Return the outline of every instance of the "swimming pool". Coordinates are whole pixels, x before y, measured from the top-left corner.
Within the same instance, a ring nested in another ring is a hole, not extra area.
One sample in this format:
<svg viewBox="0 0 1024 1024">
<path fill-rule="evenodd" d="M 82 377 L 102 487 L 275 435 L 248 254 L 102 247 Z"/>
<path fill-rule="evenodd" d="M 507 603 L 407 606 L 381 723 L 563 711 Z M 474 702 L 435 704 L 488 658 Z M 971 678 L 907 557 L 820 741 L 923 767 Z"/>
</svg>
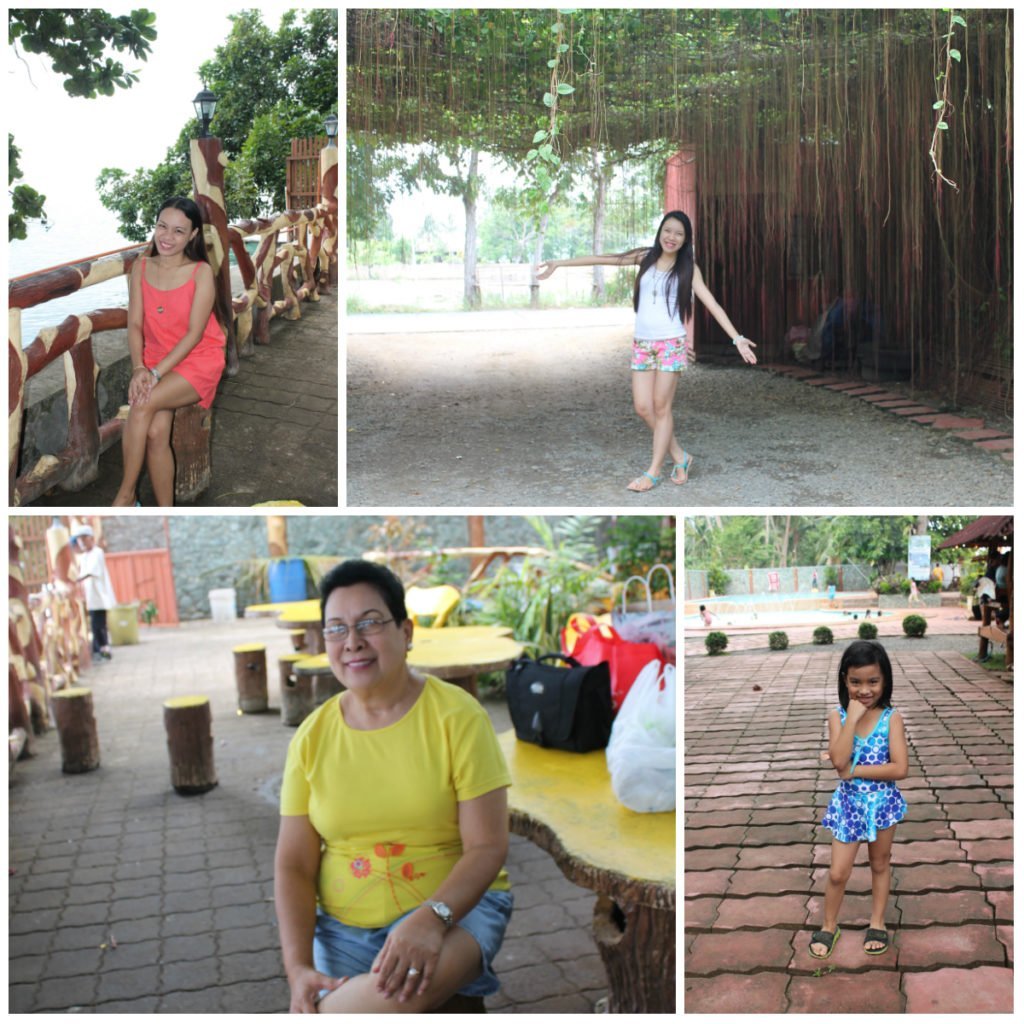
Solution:
<svg viewBox="0 0 1024 1024">
<path fill-rule="evenodd" d="M 831 600 L 826 591 L 766 594 L 745 594 L 690 600 L 685 603 L 684 625 L 690 630 L 706 628 L 765 628 L 827 625 L 839 622 L 871 620 L 882 614 L 877 607 L 878 596 L 872 591 L 840 591 Z M 701 604 L 712 614 L 712 626 L 705 627 L 699 613 Z M 886 615 L 896 614 L 890 611 Z"/>
</svg>

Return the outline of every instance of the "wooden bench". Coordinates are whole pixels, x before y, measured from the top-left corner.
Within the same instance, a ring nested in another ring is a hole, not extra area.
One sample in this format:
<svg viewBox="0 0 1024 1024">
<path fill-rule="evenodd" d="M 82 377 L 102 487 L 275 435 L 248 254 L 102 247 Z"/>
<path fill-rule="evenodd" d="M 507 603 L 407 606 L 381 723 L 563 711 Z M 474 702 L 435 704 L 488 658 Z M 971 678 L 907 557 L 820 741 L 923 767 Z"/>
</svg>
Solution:
<svg viewBox="0 0 1024 1024">
<path fill-rule="evenodd" d="M 615 1013 L 675 1013 L 675 898 L 676 888 L 675 813 L 637 814 L 620 805 L 612 792 L 604 750 L 574 755 L 517 741 L 512 729 L 498 736 L 514 782 L 509 792 L 510 829 L 550 852 L 569 881 L 597 892 L 593 933 L 609 979 L 609 1011 Z"/>
<path fill-rule="evenodd" d="M 212 409 L 205 409 L 196 403 L 175 410 L 172 423 L 171 444 L 175 461 L 174 496 L 176 502 L 191 502 L 210 487 L 212 474 L 211 459 L 212 424 Z"/>
</svg>

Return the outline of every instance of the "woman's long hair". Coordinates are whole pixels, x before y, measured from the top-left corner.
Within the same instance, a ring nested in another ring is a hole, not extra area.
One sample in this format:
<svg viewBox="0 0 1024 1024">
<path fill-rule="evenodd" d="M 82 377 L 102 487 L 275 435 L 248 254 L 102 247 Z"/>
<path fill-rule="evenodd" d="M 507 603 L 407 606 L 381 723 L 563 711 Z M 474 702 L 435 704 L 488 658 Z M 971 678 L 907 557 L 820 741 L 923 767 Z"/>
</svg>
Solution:
<svg viewBox="0 0 1024 1024">
<path fill-rule="evenodd" d="M 665 223 L 668 219 L 675 219 L 681 222 L 684 228 L 686 238 L 676 255 L 673 267 L 669 272 L 674 277 L 675 289 L 666 286 L 666 304 L 669 317 L 678 314 L 683 323 L 692 313 L 692 288 L 694 265 L 691 222 L 686 214 L 679 210 L 668 212 L 663 218 L 657 230 L 654 243 L 640 263 L 634 286 L 633 306 L 635 312 L 639 309 L 640 279 L 654 265 L 664 252 L 660 243 L 660 235 Z"/>
<path fill-rule="evenodd" d="M 177 196 L 168 199 L 161 205 L 157 216 L 157 220 L 165 209 L 172 208 L 184 213 L 188 218 L 195 233 L 184 248 L 184 256 L 192 262 L 204 262 L 212 266 L 205 243 L 202 216 L 199 208 L 195 201 L 187 197 Z M 232 313 L 215 280 L 214 315 L 227 336 Z M 158 253 L 154 236 L 147 256 L 156 257 Z"/>
</svg>

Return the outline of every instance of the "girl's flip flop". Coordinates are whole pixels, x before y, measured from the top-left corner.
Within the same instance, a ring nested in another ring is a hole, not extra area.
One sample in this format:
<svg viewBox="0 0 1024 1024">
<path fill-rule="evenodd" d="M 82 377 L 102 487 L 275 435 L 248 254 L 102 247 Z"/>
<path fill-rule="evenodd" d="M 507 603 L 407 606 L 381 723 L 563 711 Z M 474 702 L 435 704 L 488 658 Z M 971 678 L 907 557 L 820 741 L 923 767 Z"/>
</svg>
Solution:
<svg viewBox="0 0 1024 1024">
<path fill-rule="evenodd" d="M 693 456 L 684 452 L 684 456 L 682 461 L 674 465 L 670 475 L 672 482 L 677 485 L 682 485 L 688 482 L 689 472 L 693 463 Z M 676 474 L 681 471 L 683 478 L 677 480 Z"/>
<path fill-rule="evenodd" d="M 837 941 L 841 933 L 841 929 L 837 927 L 834 933 L 821 930 L 817 931 L 812 934 L 808 949 L 811 956 L 820 959 L 827 959 L 833 952 Z M 817 944 L 828 946 L 828 952 L 823 955 L 814 952 L 812 947 Z"/>
<path fill-rule="evenodd" d="M 889 938 L 886 930 L 868 928 L 866 932 L 864 941 L 865 945 L 864 952 L 868 955 L 880 955 L 888 951 L 889 945 Z M 884 943 L 883 947 L 879 949 L 868 949 L 866 944 L 870 942 L 877 942 Z"/>
<path fill-rule="evenodd" d="M 662 477 L 655 477 L 646 471 L 627 485 L 627 489 L 636 493 L 646 493 L 652 490 L 661 483 Z M 633 486 L 639 483 L 644 477 L 650 482 L 650 486 L 646 487 Z"/>
</svg>

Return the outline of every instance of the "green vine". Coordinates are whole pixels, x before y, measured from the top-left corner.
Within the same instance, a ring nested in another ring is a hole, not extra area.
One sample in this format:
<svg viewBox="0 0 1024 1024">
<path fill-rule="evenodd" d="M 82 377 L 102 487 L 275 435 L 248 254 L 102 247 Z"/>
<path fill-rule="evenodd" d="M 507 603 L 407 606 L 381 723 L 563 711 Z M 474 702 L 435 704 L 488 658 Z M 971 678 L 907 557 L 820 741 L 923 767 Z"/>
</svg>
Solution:
<svg viewBox="0 0 1024 1024">
<path fill-rule="evenodd" d="M 943 174 L 940 166 L 942 133 L 948 131 L 947 112 L 954 109 L 949 98 L 949 83 L 953 60 L 960 64 L 962 57 L 961 51 L 952 45 L 956 25 L 967 28 L 967 23 L 963 17 L 950 11 L 948 31 L 944 36 L 945 69 L 936 76 L 936 81 L 941 90 L 941 95 L 932 106 L 938 113 L 938 119 L 935 126 L 929 152 L 935 172 L 941 180 L 952 187 L 955 191 L 959 191 L 958 185 Z"/>
</svg>

